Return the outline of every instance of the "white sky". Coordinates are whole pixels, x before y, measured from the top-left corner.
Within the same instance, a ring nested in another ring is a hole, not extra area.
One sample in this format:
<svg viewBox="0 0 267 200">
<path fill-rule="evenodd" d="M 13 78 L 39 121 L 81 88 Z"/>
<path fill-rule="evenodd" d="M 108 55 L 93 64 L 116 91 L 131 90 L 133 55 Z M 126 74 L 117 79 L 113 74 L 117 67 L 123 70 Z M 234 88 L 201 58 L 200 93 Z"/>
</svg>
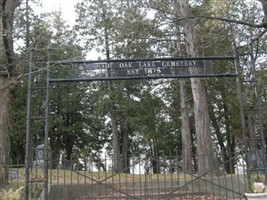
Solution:
<svg viewBox="0 0 267 200">
<path fill-rule="evenodd" d="M 75 13 L 74 6 L 80 0 L 42 0 L 43 8 L 39 8 L 43 11 L 62 11 L 62 17 L 70 24 L 74 24 L 75 17 Z"/>
<path fill-rule="evenodd" d="M 41 0 L 43 7 L 35 8 L 39 11 L 47 12 L 54 11 L 62 11 L 62 16 L 63 18 L 68 24 L 73 25 L 74 25 L 75 19 L 76 18 L 75 13 L 74 5 L 78 2 L 80 2 L 83 0 Z M 103 56 L 103 55 L 99 53 L 94 49 L 90 51 L 87 56 L 89 60 L 96 60 Z"/>
</svg>

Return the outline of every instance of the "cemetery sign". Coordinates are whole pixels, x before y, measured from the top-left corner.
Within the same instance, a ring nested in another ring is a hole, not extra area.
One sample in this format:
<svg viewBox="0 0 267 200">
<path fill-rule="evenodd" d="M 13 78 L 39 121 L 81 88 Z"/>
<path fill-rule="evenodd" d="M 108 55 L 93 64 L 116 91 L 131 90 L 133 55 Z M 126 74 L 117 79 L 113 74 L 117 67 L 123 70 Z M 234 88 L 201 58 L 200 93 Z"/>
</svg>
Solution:
<svg viewBox="0 0 267 200">
<path fill-rule="evenodd" d="M 213 62 L 217 60 L 223 59 L 219 57 L 215 58 L 213 57 L 209 58 L 205 57 L 203 58 L 166 58 L 134 60 L 135 59 L 113 60 L 82 61 L 72 61 L 71 63 L 58 61 L 58 63 L 62 65 L 66 64 L 71 64 L 74 69 L 75 74 L 71 77 L 52 79 L 50 81 L 65 81 L 86 80 L 92 81 L 93 80 L 111 80 L 134 79 L 148 79 L 171 78 L 180 78 L 199 77 L 218 76 L 218 73 L 213 68 Z M 227 74 L 220 74 L 219 76 L 236 76 L 233 61 L 234 61 L 233 57 L 222 58 L 229 61 L 229 60 L 233 63 L 231 64 L 228 63 L 227 67 Z M 195 69 L 190 71 L 190 68 L 195 68 Z M 228 68 L 232 68 L 230 70 Z"/>
</svg>

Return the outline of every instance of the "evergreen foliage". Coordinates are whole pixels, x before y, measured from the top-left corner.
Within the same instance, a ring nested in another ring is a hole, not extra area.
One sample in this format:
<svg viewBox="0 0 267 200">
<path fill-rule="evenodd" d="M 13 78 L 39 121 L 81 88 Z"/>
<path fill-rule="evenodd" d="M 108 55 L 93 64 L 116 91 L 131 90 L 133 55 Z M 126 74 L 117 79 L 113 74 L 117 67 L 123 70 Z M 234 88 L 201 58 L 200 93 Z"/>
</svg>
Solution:
<svg viewBox="0 0 267 200">
<path fill-rule="evenodd" d="M 53 151 L 52 158 L 58 161 L 60 152 L 65 151 L 66 160 L 91 157 L 95 162 L 99 162 L 104 152 L 110 156 L 114 156 L 114 136 L 112 120 L 116 121 L 118 135 L 119 153 L 124 155 L 128 165 L 131 158 L 143 155 L 157 159 L 167 154 L 173 155 L 182 153 L 182 143 L 180 97 L 179 84 L 177 80 L 152 80 L 132 81 L 108 82 L 100 82 L 52 84 L 50 104 L 50 144 Z M 75 60 L 84 59 L 93 48 L 103 55 L 102 59 L 137 58 L 168 57 L 180 55 L 186 56 L 185 51 L 186 42 L 181 27 L 182 22 L 177 5 L 172 1 L 113 1 L 101 0 L 93 1 L 85 0 L 76 5 L 77 20 L 74 27 L 67 26 L 59 12 L 45 13 L 37 15 L 32 7 L 34 2 L 22 5 L 16 14 L 15 33 L 15 41 L 22 41 L 22 45 L 17 47 L 18 56 L 24 58 L 30 47 L 41 48 L 52 47 L 52 60 Z M 260 24 L 263 17 L 259 3 L 254 2 L 249 4 L 244 1 L 227 0 L 227 4 L 217 0 L 206 0 L 204 1 L 192 1 L 192 9 L 196 19 L 197 41 L 195 45 L 198 50 L 198 54 L 203 56 L 232 55 L 232 45 L 234 41 L 241 47 L 250 40 L 250 34 L 256 45 L 255 50 L 259 51 L 259 66 L 257 70 L 259 81 L 262 109 L 266 111 L 266 63 L 264 59 L 266 47 L 266 37 L 264 33 L 264 28 L 252 28 L 236 21 L 252 24 Z M 218 160 L 224 162 L 231 160 L 242 146 L 242 133 L 238 97 L 234 79 L 203 79 L 206 87 L 214 152 L 218 155 L 222 155 Z M 20 83 L 14 91 L 15 97 L 12 112 L 13 122 L 11 128 L 11 153 L 13 162 L 24 163 L 24 158 L 26 123 L 27 81 L 26 76 L 22 76 Z M 189 111 L 191 142 L 192 154 L 196 152 L 196 136 L 192 95 L 188 80 L 185 85 L 189 92 L 187 99 Z M 59 77 L 66 74 L 73 74 L 72 66 L 63 67 L 55 65 L 50 72 L 53 77 Z M 33 138 L 35 144 L 43 143 L 43 123 L 39 122 L 33 128 L 35 132 Z M 42 94 L 36 94 L 33 98 L 33 111 L 37 114 L 44 109 L 40 104 L 43 98 Z M 20 61 L 22 66 L 20 73 L 27 73 L 27 63 L 30 58 L 26 57 Z M 229 63 L 225 62 L 211 63 L 222 72 Z M 235 162 L 228 162 L 224 169 L 228 173 L 233 173 Z M 152 163 L 154 173 L 160 173 L 160 169 L 156 168 L 156 163 Z M 45 76 L 41 73 L 34 78 L 43 81 Z M 46 57 L 45 53 L 39 54 L 38 60 Z M 245 53 L 247 48 L 239 48 Z M 263 125 L 267 126 L 266 119 Z M 40 62 L 40 67 L 45 64 Z"/>
</svg>

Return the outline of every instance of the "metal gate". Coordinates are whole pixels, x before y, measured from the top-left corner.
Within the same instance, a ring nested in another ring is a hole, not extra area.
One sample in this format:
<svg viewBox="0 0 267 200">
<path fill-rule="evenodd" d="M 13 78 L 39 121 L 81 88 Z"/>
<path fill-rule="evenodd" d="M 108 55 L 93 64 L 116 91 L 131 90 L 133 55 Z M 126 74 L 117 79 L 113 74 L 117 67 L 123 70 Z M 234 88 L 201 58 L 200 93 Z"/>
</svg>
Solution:
<svg viewBox="0 0 267 200">
<path fill-rule="evenodd" d="M 99 81 L 124 80 L 151 79 L 195 78 L 226 77 L 232 77 L 237 79 L 237 85 L 240 97 L 242 124 L 243 132 L 246 128 L 243 104 L 242 90 L 240 82 L 240 64 L 239 57 L 236 52 L 234 56 L 183 58 L 133 59 L 115 60 L 104 60 L 88 61 L 84 60 L 74 61 L 60 61 L 51 59 L 52 49 L 47 49 L 47 59 L 37 55 L 39 50 L 33 49 L 31 53 L 29 67 L 28 103 L 27 116 L 26 167 L 26 177 L 25 200 L 32 198 L 31 194 L 34 190 L 42 185 L 43 190 L 41 195 L 44 200 L 51 199 L 49 195 L 56 187 L 52 182 L 53 173 L 50 169 L 52 164 L 49 145 L 49 103 L 51 84 L 57 84 L 64 82 Z M 148 188 L 153 188 L 158 191 L 155 199 L 167 199 L 175 198 L 176 194 L 189 195 L 186 191 L 197 191 L 195 195 L 203 195 L 203 189 L 200 190 L 192 189 L 195 182 L 206 187 L 205 194 L 223 190 L 236 196 L 240 197 L 243 191 L 237 192 L 233 191 L 234 185 L 228 186 L 232 180 L 236 178 L 223 176 L 224 180 L 216 179 L 208 174 L 198 176 L 193 173 L 190 174 L 181 170 L 180 168 L 175 169 L 177 174 L 186 177 L 182 180 L 179 176 L 174 180 L 173 172 L 169 174 L 165 173 L 156 175 L 144 172 L 142 177 L 134 174 L 124 174 L 124 179 L 129 181 L 122 182 L 119 178 L 119 183 L 114 184 L 114 177 L 123 175 L 120 171 L 116 173 L 112 172 L 104 174 L 104 178 L 98 178 L 87 174 L 86 170 L 81 172 L 70 168 L 69 170 L 72 175 L 76 177 L 82 177 L 85 183 L 90 182 L 89 186 L 84 186 L 83 190 L 103 192 L 103 199 L 152 199 Z M 38 108 L 38 112 L 34 113 L 32 110 L 31 97 L 33 92 L 37 93 L 42 96 L 43 100 Z M 43 146 L 33 147 L 33 139 L 35 131 L 43 134 L 43 138 L 37 138 L 44 141 Z M 35 169 L 31 164 L 34 159 L 33 154 L 40 154 L 42 163 L 38 163 L 41 169 Z M 57 190 L 63 196 L 68 193 L 69 188 L 72 190 L 75 186 L 71 183 L 65 184 L 70 186 Z M 86 196 L 82 197 L 78 195 L 80 199 L 102 199 L 101 195 L 97 194 L 96 196 Z M 167 174 L 172 181 L 170 184 L 172 189 L 166 190 L 166 178 Z M 225 67 L 223 71 L 215 65 L 216 63 L 225 62 Z M 57 76 L 56 79 L 51 72 L 51 68 L 60 67 L 56 70 Z M 190 74 L 189 70 L 192 66 L 199 71 L 195 74 Z M 45 65 L 46 78 L 37 74 L 45 72 L 41 69 Z M 134 164 L 141 164 L 144 160 L 140 159 Z M 208 184 L 212 185 L 211 191 L 206 189 Z M 62 73 L 66 69 L 68 72 L 70 68 L 73 73 Z M 136 183 L 137 178 L 142 181 Z M 66 167 L 62 169 L 65 174 Z M 154 184 L 153 179 L 158 179 Z M 166 191 L 161 192 L 162 188 Z M 44 174 L 41 177 L 40 173 Z M 229 182 L 225 181 L 229 179 Z"/>
</svg>

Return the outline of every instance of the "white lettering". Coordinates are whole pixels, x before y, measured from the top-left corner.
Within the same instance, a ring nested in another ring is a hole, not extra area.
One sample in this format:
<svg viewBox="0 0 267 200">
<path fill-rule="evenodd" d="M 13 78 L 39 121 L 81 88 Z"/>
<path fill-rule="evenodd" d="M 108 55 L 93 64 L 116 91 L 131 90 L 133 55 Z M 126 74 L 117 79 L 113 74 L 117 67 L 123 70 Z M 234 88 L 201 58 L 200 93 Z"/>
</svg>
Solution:
<svg viewBox="0 0 267 200">
<path fill-rule="evenodd" d="M 162 61 L 162 65 L 163 67 L 167 67 L 167 63 L 164 61 Z"/>
<path fill-rule="evenodd" d="M 132 68 L 132 62 L 127 62 L 123 63 L 124 62 L 120 63 L 119 62 L 119 67 L 122 68 Z"/>
</svg>

